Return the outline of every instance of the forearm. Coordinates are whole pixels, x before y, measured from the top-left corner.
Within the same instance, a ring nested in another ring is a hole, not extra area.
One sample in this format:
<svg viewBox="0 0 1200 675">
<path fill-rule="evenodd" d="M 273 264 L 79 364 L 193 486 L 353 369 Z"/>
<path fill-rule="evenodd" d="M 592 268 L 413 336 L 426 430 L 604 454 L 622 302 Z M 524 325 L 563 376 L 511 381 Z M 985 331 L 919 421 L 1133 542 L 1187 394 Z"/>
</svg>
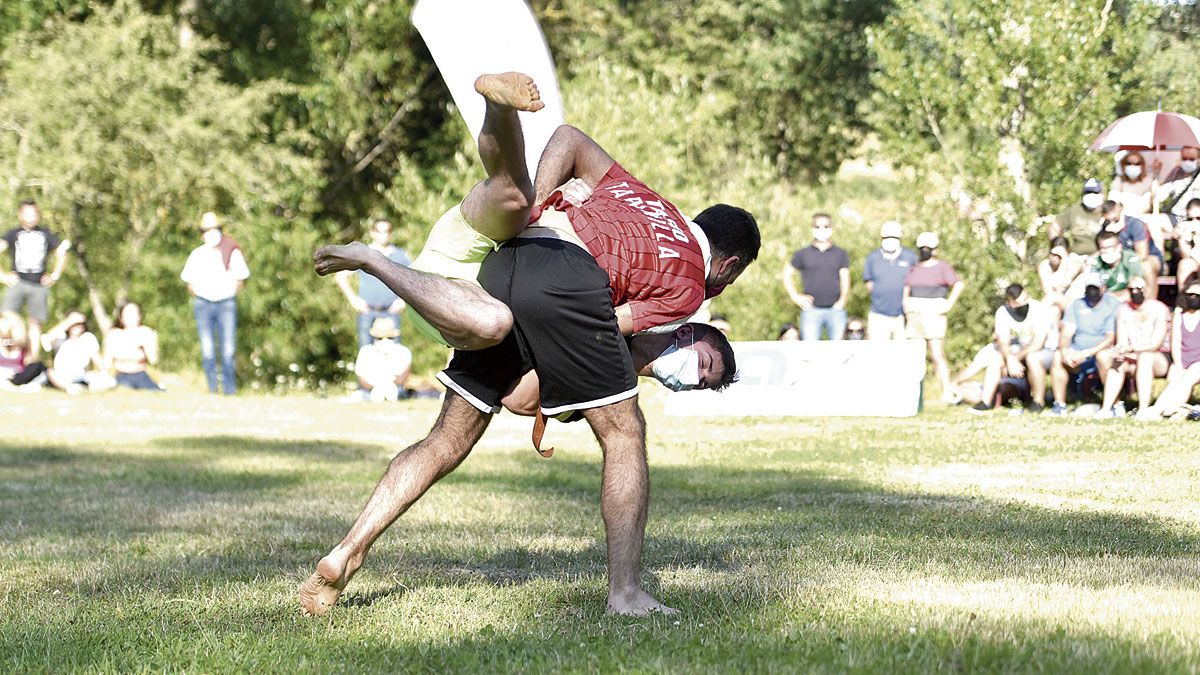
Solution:
<svg viewBox="0 0 1200 675">
<path fill-rule="evenodd" d="M 633 335 L 634 331 L 634 322 L 631 309 L 628 304 L 624 304 L 615 308 L 615 312 L 620 332 L 622 335 L 627 337 Z"/>
</svg>

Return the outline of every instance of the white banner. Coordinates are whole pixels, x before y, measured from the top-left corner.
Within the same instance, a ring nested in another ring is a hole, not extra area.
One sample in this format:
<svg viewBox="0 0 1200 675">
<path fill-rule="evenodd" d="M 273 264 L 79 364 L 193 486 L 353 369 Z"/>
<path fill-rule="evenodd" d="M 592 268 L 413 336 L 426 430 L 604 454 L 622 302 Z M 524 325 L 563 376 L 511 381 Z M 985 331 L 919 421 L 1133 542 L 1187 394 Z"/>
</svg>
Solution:
<svg viewBox="0 0 1200 675">
<path fill-rule="evenodd" d="M 485 106 L 484 101 L 474 90 L 474 81 L 480 74 L 518 71 L 530 75 L 536 82 L 545 108 L 535 113 L 520 112 L 526 147 L 526 157 L 531 179 L 535 176 L 540 155 L 555 129 L 564 122 L 564 111 L 557 76 L 549 49 L 533 12 L 524 0 L 420 0 L 413 10 L 412 21 L 424 40 L 473 138 L 477 137 L 482 126 Z"/>
<path fill-rule="evenodd" d="M 843 416 L 904 417 L 916 415 L 920 405 L 921 385 L 926 369 L 924 341 L 840 341 L 794 342 L 733 342 L 740 375 L 739 381 L 723 392 L 699 391 L 670 393 L 664 410 L 668 415 L 728 417 L 753 416 Z"/>
</svg>

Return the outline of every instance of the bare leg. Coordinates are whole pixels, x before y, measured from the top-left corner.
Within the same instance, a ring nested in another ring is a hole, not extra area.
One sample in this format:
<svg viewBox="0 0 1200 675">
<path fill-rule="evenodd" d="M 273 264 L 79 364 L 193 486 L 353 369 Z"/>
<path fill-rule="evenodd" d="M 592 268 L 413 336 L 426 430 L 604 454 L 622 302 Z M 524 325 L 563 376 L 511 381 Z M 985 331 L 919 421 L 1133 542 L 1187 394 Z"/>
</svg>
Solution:
<svg viewBox="0 0 1200 675">
<path fill-rule="evenodd" d="M 476 80 L 475 88 L 486 100 L 485 116 L 477 142 L 481 162 L 487 173 L 487 178 L 474 186 L 463 201 L 462 215 L 475 230 L 496 241 L 505 241 L 520 233 L 527 225 L 534 197 L 533 184 L 527 168 L 523 135 L 517 110 L 535 111 L 543 107 L 536 85 L 528 75 L 511 72 L 497 75 L 482 75 Z"/>
<path fill-rule="evenodd" d="M 993 362 L 988 365 L 985 371 L 982 387 L 982 392 L 980 402 L 985 404 L 990 407 L 994 406 L 996 395 L 1001 379 L 1001 367 L 999 362 Z"/>
<path fill-rule="evenodd" d="M 584 411 L 584 415 L 601 445 L 604 455 L 601 501 L 601 509 L 607 536 L 609 587 L 607 609 L 609 613 L 640 616 L 653 612 L 673 613 L 677 611 L 663 605 L 643 590 L 639 578 L 649 495 L 648 468 L 645 447 L 644 420 L 635 397 L 614 404 Z"/>
<path fill-rule="evenodd" d="M 1138 355 L 1135 377 L 1138 400 L 1138 412 L 1149 409 L 1154 379 L 1165 375 L 1167 368 L 1167 358 L 1160 353 L 1152 352 L 1143 352 Z"/>
<path fill-rule="evenodd" d="M 1109 370 L 1108 375 L 1104 383 L 1103 398 L 1101 410 L 1107 410 L 1112 409 L 1119 397 L 1124 386 L 1127 374 L 1126 368 L 1122 365 L 1109 369 L 1109 366 L 1099 366 Z"/>
<path fill-rule="evenodd" d="M 1043 364 L 1041 352 L 1034 352 L 1026 356 L 1026 373 L 1030 388 L 1030 396 L 1033 402 L 1041 406 L 1045 406 L 1045 390 L 1046 370 Z"/>
<path fill-rule="evenodd" d="M 943 350 L 943 339 L 929 339 L 928 342 L 931 359 L 934 364 L 935 372 L 944 392 L 948 392 L 953 389 L 950 377 L 949 368 Z"/>
<path fill-rule="evenodd" d="M 1145 259 L 1141 260 L 1146 284 L 1145 294 L 1147 298 L 1157 298 L 1158 290 L 1158 279 L 1161 273 L 1161 263 L 1157 257 L 1149 256 Z"/>
<path fill-rule="evenodd" d="M 1054 355 L 1054 359 L 1051 370 L 1053 403 L 1066 404 L 1066 394 L 1069 376 L 1069 372 L 1063 361 L 1061 351 L 1056 351 Z"/>
<path fill-rule="evenodd" d="M 301 585 L 299 592 L 302 611 L 307 615 L 322 615 L 330 610 L 349 581 L 361 566 L 370 547 L 381 534 L 437 481 L 455 469 L 467 456 L 490 422 L 490 416 L 481 413 L 453 392 L 448 390 L 440 416 L 426 438 L 396 455 L 376 487 L 371 497 L 342 542 L 319 562 L 313 575 Z"/>
<path fill-rule="evenodd" d="M 476 81 L 476 88 L 486 100 L 485 118 L 478 140 L 480 159 L 489 177 L 476 185 L 464 199 L 461 209 L 463 217 L 475 230 L 496 241 L 504 241 L 519 233 L 527 224 L 534 191 L 525 163 L 524 144 L 517 110 L 535 111 L 544 107 L 532 79 L 518 72 L 483 76 Z M 324 246 L 314 254 L 315 269 L 321 276 L 344 270 L 363 270 L 375 276 L 439 331 L 454 348 L 465 350 L 485 349 L 500 342 L 512 327 L 512 315 L 506 306 L 472 283 L 417 271 L 394 263 L 359 242 L 345 246 Z"/>
<path fill-rule="evenodd" d="M 29 318 L 27 326 L 27 335 L 29 352 L 26 357 L 26 363 L 33 363 L 37 361 L 41 350 L 41 344 L 40 340 L 41 334 L 41 322 L 35 319 Z"/>
</svg>

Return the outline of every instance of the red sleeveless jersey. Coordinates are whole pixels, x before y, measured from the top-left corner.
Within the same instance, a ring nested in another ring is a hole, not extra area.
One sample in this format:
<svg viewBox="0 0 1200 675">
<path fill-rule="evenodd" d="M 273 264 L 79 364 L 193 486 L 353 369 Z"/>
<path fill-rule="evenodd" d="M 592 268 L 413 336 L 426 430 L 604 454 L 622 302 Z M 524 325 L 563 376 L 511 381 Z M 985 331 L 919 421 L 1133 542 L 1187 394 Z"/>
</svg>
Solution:
<svg viewBox="0 0 1200 675">
<path fill-rule="evenodd" d="M 629 304 L 635 332 L 680 320 L 694 314 L 705 298 L 706 270 L 701 246 L 678 209 L 615 162 L 596 186 L 590 199 L 579 208 L 563 201 L 557 191 L 542 205 L 566 213 L 577 235 L 609 276 L 614 306 Z"/>
</svg>

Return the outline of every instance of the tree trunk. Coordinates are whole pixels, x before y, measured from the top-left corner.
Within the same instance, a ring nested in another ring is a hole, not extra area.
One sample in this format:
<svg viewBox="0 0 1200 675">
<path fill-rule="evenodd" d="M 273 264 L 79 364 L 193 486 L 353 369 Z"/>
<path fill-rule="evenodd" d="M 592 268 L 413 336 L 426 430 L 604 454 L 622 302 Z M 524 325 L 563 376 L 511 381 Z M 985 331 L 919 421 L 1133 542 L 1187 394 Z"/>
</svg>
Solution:
<svg viewBox="0 0 1200 675">
<path fill-rule="evenodd" d="M 74 231 L 70 234 L 74 242 L 74 257 L 78 269 L 87 289 L 87 293 L 93 316 L 103 338 L 112 327 L 111 318 L 105 306 L 103 298 L 91 274 L 86 258 L 86 243 L 82 237 L 79 222 L 80 205 L 75 204 L 73 208 L 72 227 Z"/>
</svg>

